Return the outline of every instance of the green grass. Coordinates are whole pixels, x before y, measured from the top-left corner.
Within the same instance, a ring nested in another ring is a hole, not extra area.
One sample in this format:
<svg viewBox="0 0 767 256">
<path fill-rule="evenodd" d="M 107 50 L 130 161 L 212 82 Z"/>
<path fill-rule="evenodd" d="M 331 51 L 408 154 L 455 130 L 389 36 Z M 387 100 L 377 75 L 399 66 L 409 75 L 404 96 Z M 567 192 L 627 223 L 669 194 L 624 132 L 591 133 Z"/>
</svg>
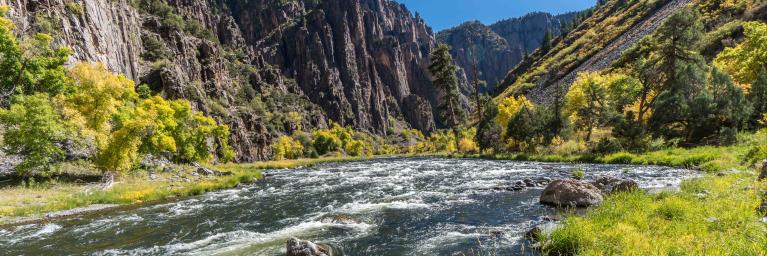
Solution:
<svg viewBox="0 0 767 256">
<path fill-rule="evenodd" d="M 764 184 L 756 182 L 752 174 L 733 174 L 722 177 L 710 176 L 703 178 L 686 181 L 682 184 L 680 192 L 651 194 L 641 191 L 618 194 L 609 197 L 598 207 L 591 210 L 584 216 L 570 216 L 564 222 L 564 227 L 554 232 L 543 248 L 544 255 L 744 255 L 767 255 L 767 239 L 765 227 L 756 211 L 760 203 L 760 197 L 757 188 L 764 188 Z"/>
<path fill-rule="evenodd" d="M 602 156 L 592 155 L 577 155 L 504 154 L 488 156 L 471 155 L 463 157 L 550 162 L 655 165 L 698 169 L 704 172 L 704 177 L 685 181 L 678 192 L 649 193 L 644 191 L 636 191 L 608 196 L 602 204 L 587 211 L 586 215 L 571 215 L 563 221 L 563 228 L 557 230 L 547 239 L 543 241 L 542 254 L 547 255 L 767 255 L 767 228 L 761 220 L 764 213 L 757 211 L 763 199 L 761 195 L 767 190 L 766 182 L 758 182 L 754 163 L 766 156 L 752 153 L 755 146 L 763 147 L 764 134 L 751 135 L 742 134 L 737 145 L 722 147 L 675 148 L 643 153 L 621 152 Z"/>
<path fill-rule="evenodd" d="M 171 173 L 159 174 L 161 178 L 156 181 L 151 181 L 144 175 L 138 175 L 123 177 L 112 187 L 106 190 L 100 189 L 97 184 L 86 185 L 52 182 L 29 187 L 14 187 L 0 189 L 0 222 L 8 221 L 8 218 L 32 217 L 55 211 L 67 210 L 97 204 L 113 204 L 124 205 L 165 200 L 173 198 L 198 195 L 211 191 L 232 188 L 242 183 L 249 183 L 262 178 L 261 172 L 257 169 L 235 171 L 231 176 L 213 177 L 194 177 L 189 170 L 182 176 L 189 181 L 167 179 L 172 175 Z"/>
<path fill-rule="evenodd" d="M 191 175 L 195 168 L 189 167 L 181 167 L 183 171 L 168 173 L 158 173 L 158 179 L 153 181 L 148 178 L 146 173 L 139 172 L 121 177 L 110 189 L 104 190 L 100 189 L 97 184 L 85 185 L 54 181 L 30 186 L 19 186 L 0 189 L 0 224 L 10 222 L 29 217 L 38 217 L 51 212 L 66 210 L 97 204 L 107 204 L 128 205 L 161 201 L 175 198 L 199 195 L 213 191 L 232 188 L 240 184 L 253 182 L 262 178 L 261 170 L 268 169 L 278 169 L 304 167 L 323 163 L 362 160 L 367 158 L 332 157 L 328 158 L 260 162 L 249 164 L 229 164 L 214 166 L 218 170 L 232 173 L 232 175 L 217 177 L 203 177 Z"/>
</svg>

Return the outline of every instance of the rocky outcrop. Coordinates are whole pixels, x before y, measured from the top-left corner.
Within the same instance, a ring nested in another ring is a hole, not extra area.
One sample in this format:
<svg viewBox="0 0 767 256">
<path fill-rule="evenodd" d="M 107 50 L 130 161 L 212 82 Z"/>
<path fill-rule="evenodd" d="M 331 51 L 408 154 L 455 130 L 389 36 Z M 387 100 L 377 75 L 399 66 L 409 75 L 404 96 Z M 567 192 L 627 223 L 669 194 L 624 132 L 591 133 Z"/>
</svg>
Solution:
<svg viewBox="0 0 767 256">
<path fill-rule="evenodd" d="M 286 246 L 286 256 L 332 256 L 333 254 L 331 248 L 326 246 L 316 244 L 310 241 L 295 239 L 297 238 L 292 238 L 287 241 Z"/>
<path fill-rule="evenodd" d="M 392 120 L 401 120 L 428 134 L 436 128 L 433 112 L 437 97 L 428 72 L 429 54 L 437 42 L 430 28 L 419 17 L 415 17 L 402 5 L 390 0 L 285 1 L 281 0 L 208 0 L 200 1 L 178 0 L 139 1 L 119 0 L 0 0 L 0 4 L 12 7 L 9 16 L 19 24 L 19 34 L 53 31 L 58 44 L 69 46 L 74 52 L 72 61 L 98 61 L 138 82 L 147 84 L 156 92 L 169 98 L 182 98 L 190 100 L 196 108 L 231 127 L 231 144 L 236 149 L 238 161 L 254 161 L 271 158 L 272 138 L 295 129 L 296 125 L 287 123 L 279 116 L 294 112 L 301 114 L 303 129 L 324 128 L 332 121 L 361 130 L 383 135 L 389 130 Z M 141 5 L 149 2 L 169 8 Z M 467 91 L 467 85 L 463 81 L 462 88 Z"/>
<path fill-rule="evenodd" d="M 389 0 L 340 0 L 315 3 L 308 1 L 252 1 L 245 3 L 241 1 L 229 1 L 228 5 L 236 22 L 240 27 L 247 44 L 255 46 L 261 59 L 280 70 L 281 74 L 296 81 L 295 85 L 286 89 L 304 95 L 324 109 L 330 119 L 345 125 L 381 134 L 385 133 L 389 127 L 388 116 L 401 117 L 407 112 L 406 120 L 412 125 L 428 133 L 432 128 L 430 124 L 435 121 L 432 111 L 437 96 L 432 88 L 428 71 L 428 56 L 436 43 L 431 30 L 419 17 L 412 17 L 409 11 L 402 5 Z M 418 101 L 416 96 L 430 103 L 430 108 Z M 414 105 L 419 108 L 408 109 Z"/>
<path fill-rule="evenodd" d="M 457 64 L 464 69 L 469 77 L 473 78 L 475 56 L 480 80 L 486 81 L 489 86 L 494 86 L 500 82 L 512 68 L 520 62 L 529 53 L 533 52 L 542 45 L 546 31 L 550 31 L 554 36 L 558 36 L 566 23 L 572 22 L 576 15 L 573 13 L 556 16 L 546 13 L 532 13 L 522 17 L 503 20 L 489 26 L 484 25 L 478 21 L 471 21 L 454 28 L 441 31 L 437 36 L 438 41 L 451 45 L 451 52 L 455 59 Z M 485 88 L 486 92 L 490 88 Z"/>
<path fill-rule="evenodd" d="M 603 194 L 609 194 L 621 192 L 628 192 L 639 189 L 639 185 L 635 181 L 628 179 L 624 179 L 612 176 L 603 176 L 595 180 L 592 184 L 600 190 L 601 190 Z"/>
<path fill-rule="evenodd" d="M 603 199 L 601 192 L 597 187 L 588 183 L 572 179 L 568 179 L 564 180 L 556 180 L 551 182 L 544 190 L 540 197 L 540 202 L 544 204 L 559 207 L 587 207 L 595 205 L 601 202 Z"/>
</svg>

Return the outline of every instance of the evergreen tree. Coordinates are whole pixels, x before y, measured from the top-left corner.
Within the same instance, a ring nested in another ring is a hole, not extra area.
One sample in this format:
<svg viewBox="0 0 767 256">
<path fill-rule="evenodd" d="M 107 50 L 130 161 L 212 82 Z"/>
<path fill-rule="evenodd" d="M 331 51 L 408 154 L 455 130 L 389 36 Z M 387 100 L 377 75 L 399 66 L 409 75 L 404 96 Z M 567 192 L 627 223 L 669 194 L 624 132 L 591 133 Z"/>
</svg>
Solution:
<svg viewBox="0 0 767 256">
<path fill-rule="evenodd" d="M 652 40 L 651 53 L 640 69 L 645 70 L 645 73 L 654 74 L 656 86 L 652 89 L 659 95 L 652 102 L 653 112 L 648 121 L 648 125 L 654 133 L 671 138 L 682 138 L 689 142 L 693 142 L 700 137 L 694 135 L 696 116 L 704 111 L 708 111 L 710 95 L 706 95 L 706 73 L 707 67 L 704 60 L 697 50 L 697 45 L 702 37 L 703 26 L 699 19 L 699 14 L 693 10 L 685 9 L 673 15 L 661 26 Z"/>
<path fill-rule="evenodd" d="M 553 42 L 554 38 L 553 33 L 549 30 L 547 30 L 544 35 L 544 36 L 541 48 L 543 53 L 545 53 L 551 50 L 553 46 Z"/>
<path fill-rule="evenodd" d="M 767 70 L 763 66 L 759 72 L 757 78 L 753 83 L 751 87 L 751 91 L 749 95 L 749 100 L 751 101 L 753 108 L 753 114 L 751 118 L 752 124 L 756 124 L 757 121 L 761 119 L 767 111 Z"/>
<path fill-rule="evenodd" d="M 501 129 L 495 121 L 495 119 L 498 114 L 498 107 L 489 99 L 487 99 L 483 108 L 483 117 L 479 123 L 476 135 L 476 140 L 481 152 L 491 149 L 498 153 L 501 139 Z"/>
<path fill-rule="evenodd" d="M 436 89 L 440 91 L 441 96 L 438 105 L 438 109 L 442 123 L 448 127 L 455 127 L 459 126 L 464 116 L 464 111 L 460 99 L 460 94 L 458 86 L 457 69 L 453 62 L 452 56 L 450 55 L 449 48 L 446 44 L 441 44 L 431 53 L 429 70 L 434 78 L 433 83 Z"/>
</svg>

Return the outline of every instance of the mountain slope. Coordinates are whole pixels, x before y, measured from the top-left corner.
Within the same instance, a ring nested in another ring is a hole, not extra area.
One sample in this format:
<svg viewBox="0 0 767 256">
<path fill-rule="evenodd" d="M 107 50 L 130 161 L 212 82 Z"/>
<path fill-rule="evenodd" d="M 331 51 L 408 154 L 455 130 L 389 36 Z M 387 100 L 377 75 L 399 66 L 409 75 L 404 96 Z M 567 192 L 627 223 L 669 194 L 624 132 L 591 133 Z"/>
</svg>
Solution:
<svg viewBox="0 0 767 256">
<path fill-rule="evenodd" d="M 476 59 L 480 80 L 484 80 L 491 86 L 495 86 L 504 78 L 508 71 L 520 62 L 529 53 L 533 52 L 542 45 L 545 34 L 548 30 L 554 36 L 559 36 L 566 25 L 573 23 L 578 16 L 586 12 L 575 12 L 556 16 L 546 13 L 532 13 L 522 17 L 504 20 L 488 26 L 476 21 L 467 22 L 457 27 L 442 31 L 437 34 L 437 41 L 451 45 L 451 52 L 459 66 L 466 70 L 469 76 L 473 76 L 473 64 L 475 58 L 471 55 L 476 54 Z"/>
<path fill-rule="evenodd" d="M 631 1 L 606 1 L 594 9 L 593 14 L 568 34 L 556 40 L 550 51 L 537 51 L 529 58 L 510 71 L 498 89 L 501 97 L 517 94 L 526 94 L 532 89 L 541 87 L 545 88 L 559 81 L 581 65 L 587 62 L 600 51 L 636 25 L 652 17 L 662 8 L 672 1 L 668 0 L 649 1 L 641 0 Z M 533 100 L 541 102 L 546 99 L 533 97 Z"/>
<path fill-rule="evenodd" d="M 273 137 L 300 129 L 325 128 L 331 121 L 381 135 L 404 126 L 411 126 L 427 133 L 437 128 L 432 108 L 438 96 L 432 87 L 427 69 L 428 55 L 436 43 L 432 30 L 419 18 L 414 16 L 402 5 L 389 0 L 288 1 L 278 0 L 215 0 L 197 1 L 175 0 L 93 0 L 71 1 L 0 0 L 0 5 L 10 5 L 10 15 L 19 25 L 19 33 L 27 35 L 39 32 L 52 33 L 59 43 L 73 48 L 75 60 L 103 62 L 112 70 L 149 85 L 155 92 L 171 98 L 183 98 L 191 100 L 196 108 L 230 126 L 232 144 L 237 151 L 239 161 L 253 161 L 271 158 L 271 141 Z"/>
</svg>

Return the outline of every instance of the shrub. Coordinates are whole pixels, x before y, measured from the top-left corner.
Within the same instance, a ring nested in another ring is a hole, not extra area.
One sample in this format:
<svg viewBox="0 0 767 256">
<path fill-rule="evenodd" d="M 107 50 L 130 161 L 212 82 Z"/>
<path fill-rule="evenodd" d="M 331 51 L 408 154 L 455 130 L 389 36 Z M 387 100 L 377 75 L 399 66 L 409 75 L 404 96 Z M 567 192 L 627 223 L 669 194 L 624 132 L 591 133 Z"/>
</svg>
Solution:
<svg viewBox="0 0 767 256">
<path fill-rule="evenodd" d="M 15 169 L 20 176 L 28 176 L 36 172 L 44 175 L 48 173 L 55 162 L 63 160 L 65 152 L 61 146 L 64 140 L 71 137 L 73 133 L 57 113 L 51 103 L 48 95 L 43 93 L 18 97 L 9 110 L 0 109 L 0 123 L 6 127 L 3 140 L 8 149 L 8 153 L 23 155 L 23 162 Z"/>
<path fill-rule="evenodd" d="M 585 171 L 581 169 L 574 169 L 572 172 L 573 179 L 574 178 L 578 180 L 582 180 L 585 176 Z"/>
<path fill-rule="evenodd" d="M 83 15 L 85 11 L 82 5 L 78 3 L 74 2 L 69 2 L 65 4 L 67 5 L 66 6 L 69 11 L 79 16 L 81 16 Z"/>
<path fill-rule="evenodd" d="M 463 138 L 459 141 L 458 146 L 458 151 L 462 153 L 475 153 L 479 151 L 477 144 L 474 140 L 467 138 Z"/>
<path fill-rule="evenodd" d="M 274 160 L 296 159 L 303 155 L 304 147 L 300 142 L 288 136 L 281 136 L 272 146 L 274 153 Z"/>
<path fill-rule="evenodd" d="M 623 150 L 622 146 L 618 140 L 613 138 L 603 138 L 599 140 L 599 141 L 594 147 L 592 151 L 593 153 L 598 154 L 609 154 L 619 152 Z"/>
<path fill-rule="evenodd" d="M 342 147 L 342 141 L 335 134 L 328 130 L 317 130 L 312 133 L 313 138 L 313 142 L 312 144 L 316 151 L 320 155 L 324 155 L 330 152 L 334 152 Z"/>
<path fill-rule="evenodd" d="M 360 156 L 369 152 L 368 147 L 364 142 L 358 140 L 355 140 L 348 142 L 345 147 L 345 150 L 348 155 L 353 156 Z"/>
</svg>

